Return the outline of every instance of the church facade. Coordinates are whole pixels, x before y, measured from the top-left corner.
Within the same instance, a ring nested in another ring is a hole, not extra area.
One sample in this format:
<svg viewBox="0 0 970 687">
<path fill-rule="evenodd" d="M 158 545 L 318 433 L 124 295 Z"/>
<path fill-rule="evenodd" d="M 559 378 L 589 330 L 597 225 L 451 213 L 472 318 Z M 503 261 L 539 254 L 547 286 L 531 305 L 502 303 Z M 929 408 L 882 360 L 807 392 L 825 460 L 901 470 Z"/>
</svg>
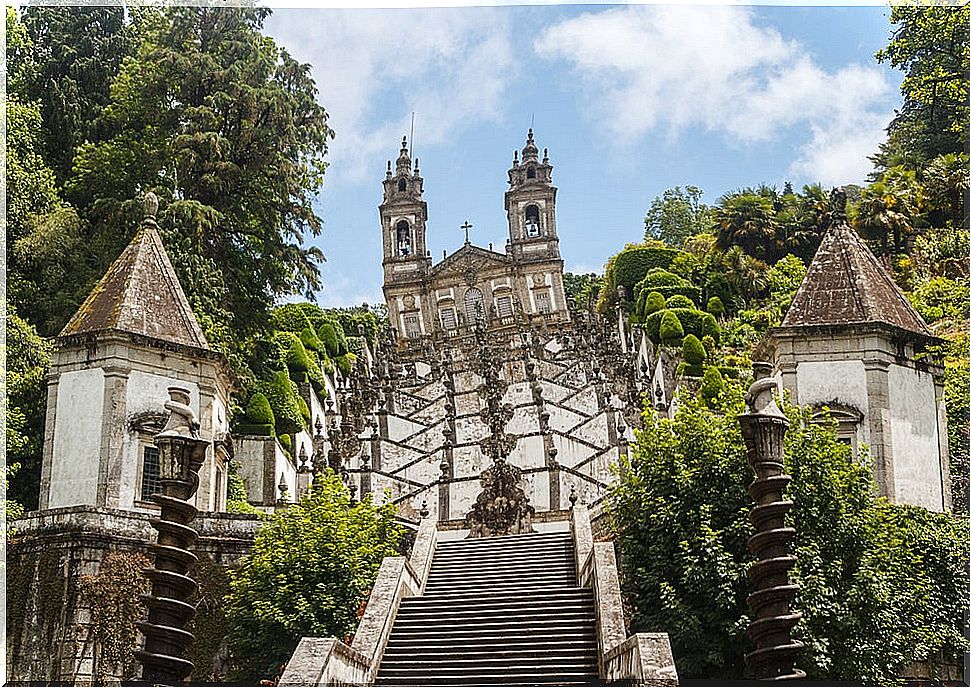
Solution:
<svg viewBox="0 0 970 687">
<path fill-rule="evenodd" d="M 394 171 L 388 161 L 380 214 L 383 243 L 384 292 L 390 322 L 403 339 L 444 338 L 467 332 L 479 320 L 494 326 L 512 323 L 517 316 L 552 328 L 569 321 L 562 279 L 563 268 L 556 223 L 556 188 L 552 183 L 552 168 L 546 150 L 541 159 L 531 128 L 520 156 L 517 150 L 508 177 L 509 187 L 504 197 L 509 233 L 504 253 L 473 245 L 467 237 L 463 247 L 434 264 L 427 242 L 428 206 L 423 196 L 424 182 L 404 140 Z"/>
</svg>

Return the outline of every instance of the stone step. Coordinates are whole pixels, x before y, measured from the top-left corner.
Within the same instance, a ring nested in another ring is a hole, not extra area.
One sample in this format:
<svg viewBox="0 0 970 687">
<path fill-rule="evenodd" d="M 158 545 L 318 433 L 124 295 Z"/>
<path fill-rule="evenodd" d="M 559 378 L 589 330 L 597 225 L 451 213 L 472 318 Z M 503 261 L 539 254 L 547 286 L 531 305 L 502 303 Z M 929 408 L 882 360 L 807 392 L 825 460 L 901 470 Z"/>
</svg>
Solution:
<svg viewBox="0 0 970 687">
<path fill-rule="evenodd" d="M 574 565 L 574 558 L 572 554 L 556 552 L 551 553 L 523 556 L 506 554 L 486 555 L 477 555 L 446 557 L 434 556 L 433 565 L 438 568 L 449 567 L 484 566 L 513 566 L 541 562 L 561 563 Z"/>
<path fill-rule="evenodd" d="M 433 569 L 428 577 L 427 583 L 474 580 L 482 581 L 486 580 L 491 581 L 534 579 L 556 579 L 566 582 L 575 580 L 576 575 L 572 567 L 562 566 L 549 566 L 544 569 L 527 567 L 497 570 L 493 569 L 469 570 L 471 571 L 458 570 L 440 571 Z"/>
<path fill-rule="evenodd" d="M 430 649 L 422 646 L 416 649 L 407 647 L 388 647 L 383 654 L 382 665 L 406 663 L 410 661 L 437 661 L 460 662 L 476 660 L 506 660 L 510 661 L 523 660 L 535 661 L 539 659 L 545 660 L 553 654 L 557 657 L 579 657 L 596 661 L 596 642 L 577 643 L 562 645 L 551 643 L 543 645 L 531 644 L 520 644 L 497 645 L 491 644 L 473 648 L 462 647 Z"/>
<path fill-rule="evenodd" d="M 531 589 L 560 589 L 564 587 L 574 586 L 569 579 L 509 579 L 503 582 L 494 581 L 470 580 L 445 581 L 429 583 L 425 590 L 427 596 L 457 592 L 467 592 L 486 593 L 490 591 L 515 592 L 527 595 Z"/>
<path fill-rule="evenodd" d="M 439 621 L 432 623 L 420 619 L 403 617 L 395 622 L 393 630 L 399 632 L 402 637 L 412 633 L 422 633 L 428 630 L 444 633 L 467 630 L 471 628 L 491 630 L 493 633 L 506 631 L 523 632 L 530 629 L 586 627 L 595 627 L 595 617 L 586 611 L 558 614 L 554 617 L 544 616 L 540 617 L 504 618 L 485 618 L 473 623 L 469 621 Z"/>
<path fill-rule="evenodd" d="M 595 610 L 591 604 L 572 604 L 557 607 L 551 606 L 537 608 L 525 606 L 511 607 L 494 607 L 458 610 L 446 607 L 442 608 L 414 609 L 401 609 L 398 613 L 397 617 L 402 620 L 421 620 L 432 622 L 469 621 L 473 622 L 477 619 L 488 619 L 496 617 L 506 617 L 512 619 L 525 619 L 533 617 L 557 617 L 562 615 L 585 614 L 595 614 Z"/>
<path fill-rule="evenodd" d="M 450 686 L 489 687 L 531 687 L 541 684 L 556 685 L 561 687 L 578 686 L 589 687 L 602 684 L 595 673 L 579 672 L 566 674 L 561 672 L 554 675 L 506 674 L 499 676 L 490 675 L 446 676 L 439 677 L 417 676 L 396 676 L 390 677 L 378 676 L 374 687 L 446 687 Z"/>
<path fill-rule="evenodd" d="M 462 603 L 449 602 L 423 603 L 402 603 L 397 615 L 406 614 L 421 614 L 431 612 L 462 614 L 470 614 L 486 612 L 494 610 L 505 612 L 516 613 L 524 611 L 530 611 L 534 614 L 555 612 L 559 608 L 571 608 L 594 609 L 593 600 L 587 597 L 556 597 L 544 599 L 533 599 L 518 596 L 498 601 L 492 600 L 470 601 Z"/>
<path fill-rule="evenodd" d="M 385 654 L 416 651 L 426 652 L 429 656 L 441 653 L 464 652 L 474 656 L 480 653 L 511 651 L 533 651 L 543 647 L 554 646 L 569 650 L 589 649 L 595 651 L 598 642 L 584 628 L 572 634 L 562 633 L 529 634 L 519 637 L 490 637 L 485 639 L 470 637 L 464 639 L 452 638 L 447 641 L 435 636 L 422 636 L 409 639 L 391 638 L 385 648 Z"/>
<path fill-rule="evenodd" d="M 451 593 L 429 594 L 404 599 L 401 603 L 410 604 L 453 602 L 480 601 L 487 604 L 493 602 L 500 603 L 510 599 L 533 598 L 541 600 L 546 599 L 551 599 L 580 597 L 592 599 L 592 589 L 572 586 L 561 586 L 532 590 L 526 587 L 521 590 L 501 588 L 487 589 L 483 591 L 456 591 Z"/>
</svg>

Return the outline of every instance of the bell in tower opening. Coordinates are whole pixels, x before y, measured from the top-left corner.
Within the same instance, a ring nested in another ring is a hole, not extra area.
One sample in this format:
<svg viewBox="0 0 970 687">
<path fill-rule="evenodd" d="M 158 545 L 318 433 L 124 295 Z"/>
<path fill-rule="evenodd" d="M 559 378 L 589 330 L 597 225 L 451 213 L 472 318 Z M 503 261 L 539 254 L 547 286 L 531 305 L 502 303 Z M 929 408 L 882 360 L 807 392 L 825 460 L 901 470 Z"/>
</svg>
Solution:
<svg viewBox="0 0 970 687">
<path fill-rule="evenodd" d="M 397 235 L 398 255 L 402 257 L 410 256 L 411 252 L 411 233 L 409 224 L 404 220 L 402 220 L 396 225 Z"/>
</svg>

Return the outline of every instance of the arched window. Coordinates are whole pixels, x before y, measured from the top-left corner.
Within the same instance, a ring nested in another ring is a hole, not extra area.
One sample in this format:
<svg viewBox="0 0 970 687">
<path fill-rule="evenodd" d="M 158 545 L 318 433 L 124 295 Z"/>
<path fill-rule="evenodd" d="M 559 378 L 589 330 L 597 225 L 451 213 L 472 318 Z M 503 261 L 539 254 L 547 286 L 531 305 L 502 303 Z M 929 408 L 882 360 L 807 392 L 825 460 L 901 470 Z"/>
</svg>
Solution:
<svg viewBox="0 0 970 687">
<path fill-rule="evenodd" d="M 537 237 L 541 234 L 540 225 L 540 214 L 538 206 L 534 205 L 530 205 L 525 208 L 525 223 L 526 235 L 529 237 Z"/>
<path fill-rule="evenodd" d="M 412 249 L 410 225 L 406 220 L 402 220 L 397 223 L 396 228 L 398 255 L 403 257 L 411 255 Z"/>
<path fill-rule="evenodd" d="M 473 287 L 465 291 L 464 300 L 464 305 L 466 321 L 471 325 L 485 317 L 483 293 L 477 288 Z"/>
<path fill-rule="evenodd" d="M 535 167 L 531 166 L 530 165 L 527 169 L 527 174 L 526 174 L 528 179 L 535 179 L 536 177 L 536 171 Z"/>
<path fill-rule="evenodd" d="M 399 180 L 398 187 L 398 191 L 403 192 L 407 191 L 407 183 L 406 179 L 403 178 Z"/>
</svg>

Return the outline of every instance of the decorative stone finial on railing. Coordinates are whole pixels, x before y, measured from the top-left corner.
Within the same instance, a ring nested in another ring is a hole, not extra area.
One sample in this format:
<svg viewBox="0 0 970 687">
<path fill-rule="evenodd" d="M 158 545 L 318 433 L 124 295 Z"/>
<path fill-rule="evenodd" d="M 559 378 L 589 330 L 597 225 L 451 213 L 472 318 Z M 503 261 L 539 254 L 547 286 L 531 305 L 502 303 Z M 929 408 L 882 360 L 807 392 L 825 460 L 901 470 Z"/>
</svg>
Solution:
<svg viewBox="0 0 970 687">
<path fill-rule="evenodd" d="M 799 586 L 790 583 L 789 574 L 797 559 L 788 552 L 796 530 L 785 525 L 785 517 L 793 504 L 783 498 L 784 489 L 792 479 L 784 471 L 784 437 L 790 424 L 774 398 L 778 383 L 770 376 L 772 366 L 755 362 L 755 379 L 745 396 L 748 412 L 738 416 L 749 462 L 755 473 L 755 479 L 748 489 L 755 504 L 750 516 L 756 532 L 748 541 L 748 548 L 758 559 L 749 569 L 747 575 L 753 589 L 747 600 L 754 617 L 748 631 L 757 648 L 744 658 L 755 679 L 801 679 L 806 674 L 794 666 L 795 658 L 803 645 L 791 637 L 791 631 L 801 618 L 801 614 L 790 610 Z"/>
<path fill-rule="evenodd" d="M 151 520 L 151 526 L 158 531 L 157 542 L 149 546 L 154 558 L 153 567 L 143 571 L 151 583 L 151 593 L 141 597 L 148 610 L 147 619 L 136 624 L 145 637 L 144 649 L 134 653 L 142 666 L 142 680 L 155 684 L 180 686 L 193 669 L 193 663 L 183 657 L 195 637 L 184 629 L 195 613 L 195 606 L 188 602 L 197 587 L 189 574 L 197 563 L 197 557 L 189 550 L 195 543 L 197 532 L 189 526 L 199 511 L 188 502 L 198 490 L 199 474 L 209 442 L 199 436 L 200 425 L 190 405 L 189 390 L 176 387 L 169 387 L 170 400 L 164 404 L 170 414 L 166 425 L 154 442 L 159 451 L 161 492 L 149 497 L 162 507 L 160 517 Z"/>
<path fill-rule="evenodd" d="M 156 195 L 152 192 L 147 192 L 143 198 L 144 219 L 152 222 L 153 224 L 156 219 L 159 205 L 159 201 Z"/>
</svg>

